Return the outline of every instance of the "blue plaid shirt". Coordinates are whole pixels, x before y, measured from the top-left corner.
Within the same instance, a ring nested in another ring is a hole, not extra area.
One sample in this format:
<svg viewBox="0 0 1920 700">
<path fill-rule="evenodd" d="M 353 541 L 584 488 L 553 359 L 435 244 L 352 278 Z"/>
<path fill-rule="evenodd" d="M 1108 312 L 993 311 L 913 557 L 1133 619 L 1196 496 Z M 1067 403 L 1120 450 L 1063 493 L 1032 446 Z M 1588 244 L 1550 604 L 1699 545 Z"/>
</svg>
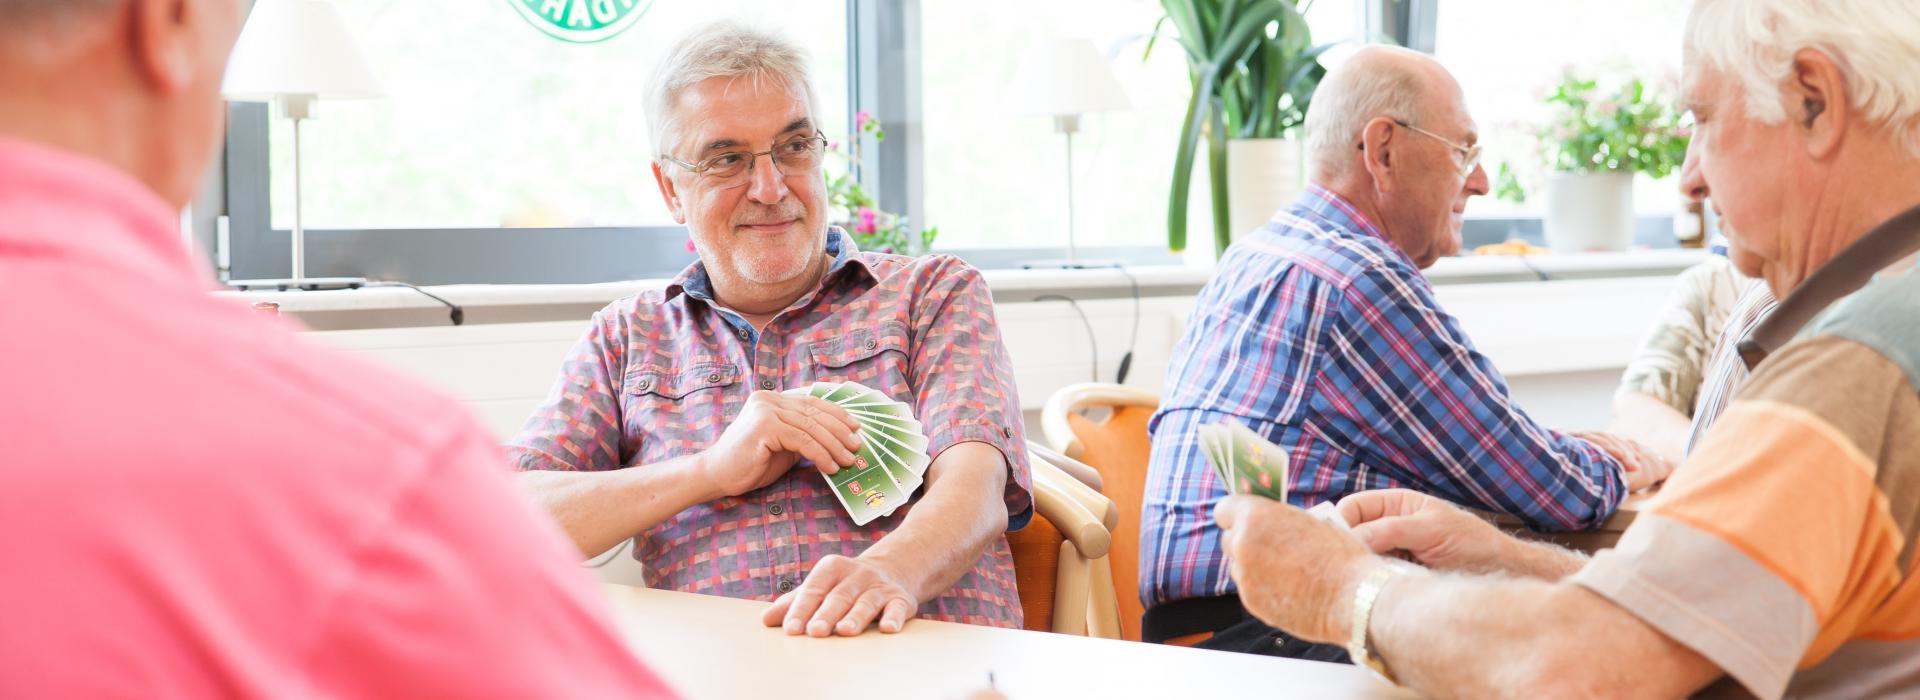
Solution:
<svg viewBox="0 0 1920 700">
<path fill-rule="evenodd" d="M 1540 426 L 1513 403 L 1503 377 L 1440 306 L 1417 266 L 1339 196 L 1311 185 L 1295 204 L 1224 254 L 1173 354 L 1161 407 L 1150 423 L 1152 449 L 1142 518 L 1140 590 L 1147 604 L 1233 593 L 1210 507 L 1226 493 L 1197 447 L 1195 428 L 1227 418 L 1237 419 L 1290 453 L 1290 501 L 1301 508 L 1363 490 L 1405 486 L 1464 505 L 1516 515 L 1535 528 L 1566 530 L 1594 527 L 1616 510 L 1626 491 L 1619 464 L 1594 445 Z"/>
</svg>

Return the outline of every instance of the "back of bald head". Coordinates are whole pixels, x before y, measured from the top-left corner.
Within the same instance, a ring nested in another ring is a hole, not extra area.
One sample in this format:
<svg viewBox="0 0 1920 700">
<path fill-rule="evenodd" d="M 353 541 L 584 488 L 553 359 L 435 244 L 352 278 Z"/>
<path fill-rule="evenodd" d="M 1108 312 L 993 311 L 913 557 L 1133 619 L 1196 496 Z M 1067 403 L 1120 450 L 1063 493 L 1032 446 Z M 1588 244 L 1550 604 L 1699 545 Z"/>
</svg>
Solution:
<svg viewBox="0 0 1920 700">
<path fill-rule="evenodd" d="M 1358 144 L 1366 124 L 1376 118 L 1385 117 L 1402 120 L 1418 120 L 1419 111 L 1438 81 L 1451 79 L 1433 58 L 1417 51 L 1391 46 L 1369 46 L 1353 54 L 1343 63 L 1330 71 L 1317 87 L 1305 119 L 1305 147 L 1310 179 L 1322 183 L 1345 176 L 1358 162 Z"/>
</svg>

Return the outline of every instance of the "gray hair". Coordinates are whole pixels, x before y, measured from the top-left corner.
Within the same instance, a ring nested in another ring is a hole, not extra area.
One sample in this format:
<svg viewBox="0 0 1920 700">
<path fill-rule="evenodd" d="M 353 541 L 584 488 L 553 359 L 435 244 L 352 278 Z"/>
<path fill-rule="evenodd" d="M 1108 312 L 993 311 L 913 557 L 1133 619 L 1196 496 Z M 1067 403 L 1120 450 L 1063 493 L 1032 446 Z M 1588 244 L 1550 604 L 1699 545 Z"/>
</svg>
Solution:
<svg viewBox="0 0 1920 700">
<path fill-rule="evenodd" d="M 1418 67 L 1409 61 L 1373 60 L 1382 57 L 1357 54 L 1329 72 L 1316 89 L 1305 118 L 1305 153 L 1311 178 L 1341 177 L 1352 162 L 1356 145 L 1367 122 L 1382 116 L 1400 120 L 1414 120 L 1427 87 Z M 1370 47 L 1365 51 L 1390 54 L 1407 50 L 1393 47 Z"/>
<path fill-rule="evenodd" d="M 686 35 L 669 50 L 649 81 L 645 105 L 651 140 L 656 158 L 668 154 L 668 149 L 678 144 L 680 124 L 674 119 L 673 109 L 679 92 L 692 85 L 717 77 L 750 79 L 757 90 L 763 80 L 772 80 L 806 100 L 811 112 L 817 113 L 817 105 L 808 76 L 807 54 L 798 45 L 771 31 L 753 28 L 732 20 L 722 20 L 698 28 Z"/>
<path fill-rule="evenodd" d="M 1920 4 L 1909 0 L 1699 0 L 1693 7 L 1688 22 L 1686 43 L 1688 61 L 1699 60 L 1730 78 L 1744 96 L 1747 116 L 1763 123 L 1778 123 L 1787 116 L 1780 92 L 1790 77 L 1794 54 L 1807 48 L 1827 55 L 1841 68 L 1853 106 L 1868 123 L 1888 126 L 1901 138 L 1914 155 L 1920 155 L 1920 70 L 1914 69 L 1920 62 Z M 1698 70 L 1689 66 L 1687 81 L 1699 80 Z"/>
</svg>

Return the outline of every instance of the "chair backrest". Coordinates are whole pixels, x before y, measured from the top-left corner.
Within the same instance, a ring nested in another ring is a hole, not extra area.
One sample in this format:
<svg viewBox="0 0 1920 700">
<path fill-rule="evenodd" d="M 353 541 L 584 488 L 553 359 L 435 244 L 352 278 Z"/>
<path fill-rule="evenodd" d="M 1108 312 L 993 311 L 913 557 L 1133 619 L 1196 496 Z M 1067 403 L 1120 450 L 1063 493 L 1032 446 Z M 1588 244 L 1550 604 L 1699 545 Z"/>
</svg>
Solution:
<svg viewBox="0 0 1920 700">
<path fill-rule="evenodd" d="M 1143 501 L 1149 455 L 1148 419 L 1158 409 L 1158 394 L 1120 385 L 1087 383 L 1065 387 L 1051 396 L 1042 412 L 1042 427 L 1048 442 L 1055 449 L 1094 468 L 1102 476 L 1103 493 L 1123 515 L 1113 529 L 1109 553 L 1123 640 L 1141 640 L 1141 618 L 1145 609 L 1138 596 L 1139 517 Z"/>
<path fill-rule="evenodd" d="M 1110 529 L 1117 521 L 1119 509 L 1082 479 L 1096 478 L 1091 468 L 1060 457 L 1040 445 L 1029 443 L 1029 463 L 1032 475 L 1035 515 L 1029 526 L 1007 536 L 1014 560 L 1016 580 L 1027 629 L 1117 638 L 1119 634 L 1116 604 L 1111 595 L 1100 595 L 1094 586 L 1096 564 L 1102 568 L 1111 545 Z M 1101 590 L 1111 590 L 1111 584 L 1102 584 Z"/>
</svg>

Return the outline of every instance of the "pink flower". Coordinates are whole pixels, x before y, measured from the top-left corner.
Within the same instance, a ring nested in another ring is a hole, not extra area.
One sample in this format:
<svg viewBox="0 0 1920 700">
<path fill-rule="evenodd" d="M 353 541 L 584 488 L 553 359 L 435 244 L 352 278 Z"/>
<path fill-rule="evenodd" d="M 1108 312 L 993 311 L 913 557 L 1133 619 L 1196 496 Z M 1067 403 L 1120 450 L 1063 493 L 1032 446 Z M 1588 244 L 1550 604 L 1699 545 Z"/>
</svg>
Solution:
<svg viewBox="0 0 1920 700">
<path fill-rule="evenodd" d="M 858 213 L 859 220 L 855 226 L 856 232 L 868 234 L 874 234 L 877 230 L 877 214 L 873 209 L 866 207 L 861 207 Z"/>
<path fill-rule="evenodd" d="M 872 120 L 872 116 L 867 112 L 863 110 L 856 113 L 856 130 L 864 128 L 868 122 Z"/>
<path fill-rule="evenodd" d="M 697 254 L 697 249 L 694 243 L 691 239 L 688 239 L 685 244 L 685 248 L 687 252 Z"/>
<path fill-rule="evenodd" d="M 831 141 L 828 145 L 829 150 L 838 151 L 840 150 L 840 143 L 836 141 Z"/>
<path fill-rule="evenodd" d="M 882 248 L 881 252 L 885 254 L 894 254 L 895 251 L 893 247 L 889 245 Z"/>
</svg>

